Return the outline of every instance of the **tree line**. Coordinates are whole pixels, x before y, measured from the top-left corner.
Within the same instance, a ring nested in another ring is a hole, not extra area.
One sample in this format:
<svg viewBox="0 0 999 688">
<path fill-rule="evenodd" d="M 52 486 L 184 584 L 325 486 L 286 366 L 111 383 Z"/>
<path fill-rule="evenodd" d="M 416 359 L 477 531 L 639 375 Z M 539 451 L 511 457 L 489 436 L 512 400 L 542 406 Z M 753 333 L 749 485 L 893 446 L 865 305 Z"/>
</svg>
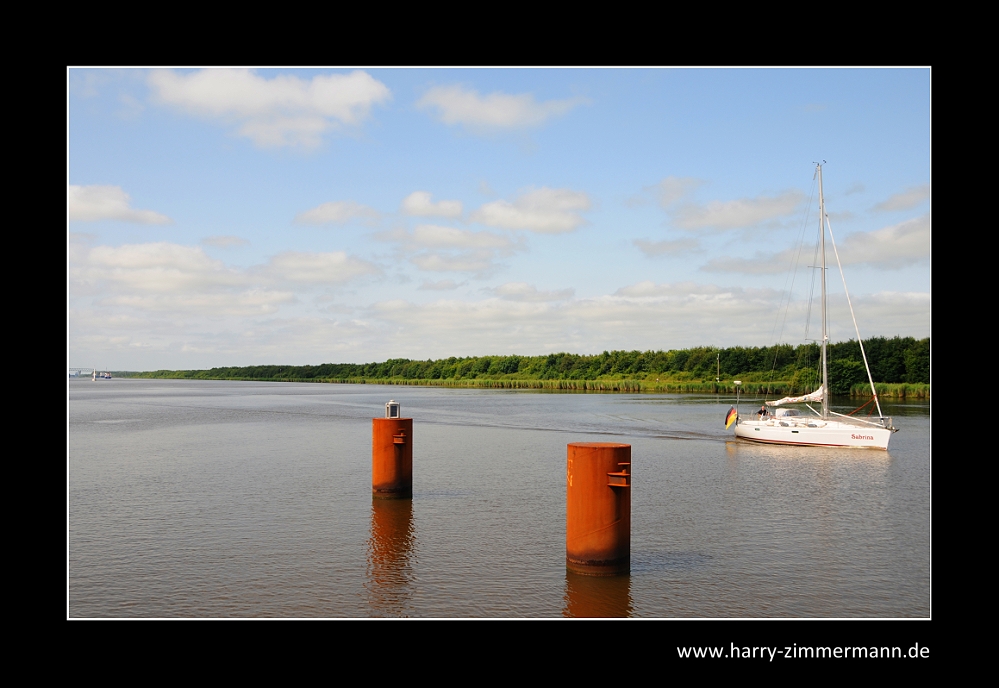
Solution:
<svg viewBox="0 0 999 688">
<path fill-rule="evenodd" d="M 741 378 L 757 381 L 785 381 L 795 388 L 810 391 L 819 385 L 819 344 L 809 343 L 795 346 L 785 344 L 767 347 L 701 347 L 664 351 L 607 351 L 594 355 L 555 353 L 539 356 L 499 356 L 453 357 L 435 360 L 390 359 L 384 362 L 359 364 L 329 363 L 312 366 L 267 365 L 213 368 L 209 370 L 159 371 L 144 373 L 143 377 L 202 379 L 335 380 L 390 380 L 530 379 L 541 380 L 584 380 L 664 377 L 675 380 L 705 380 Z M 876 337 L 863 342 L 875 383 L 930 383 L 930 339 Z M 827 346 L 831 393 L 847 393 L 853 384 L 867 382 L 859 343 L 853 340 Z"/>
</svg>

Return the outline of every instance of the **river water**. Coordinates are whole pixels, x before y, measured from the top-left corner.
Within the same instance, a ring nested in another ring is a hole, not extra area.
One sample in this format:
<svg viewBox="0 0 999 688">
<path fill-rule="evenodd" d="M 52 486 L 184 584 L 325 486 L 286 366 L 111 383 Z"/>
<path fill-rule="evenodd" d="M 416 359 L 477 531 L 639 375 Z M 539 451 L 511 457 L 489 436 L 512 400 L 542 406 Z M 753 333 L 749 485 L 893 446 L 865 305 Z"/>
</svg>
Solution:
<svg viewBox="0 0 999 688">
<path fill-rule="evenodd" d="M 522 617 L 801 618 L 930 617 L 930 418 L 928 401 L 886 405 L 898 428 L 888 452 L 767 446 L 738 442 L 722 426 L 732 400 L 706 396 L 422 388 L 397 386 L 118 379 L 94 382 L 88 379 L 69 383 L 68 502 L 68 614 L 73 617 Z M 564 563 L 566 444 L 583 440 L 632 444 L 632 566 L 628 576 L 593 578 L 567 574 Z M 412 501 L 371 501 L 371 421 L 391 398 L 402 403 L 403 416 L 414 418 L 414 493 Z"/>
</svg>

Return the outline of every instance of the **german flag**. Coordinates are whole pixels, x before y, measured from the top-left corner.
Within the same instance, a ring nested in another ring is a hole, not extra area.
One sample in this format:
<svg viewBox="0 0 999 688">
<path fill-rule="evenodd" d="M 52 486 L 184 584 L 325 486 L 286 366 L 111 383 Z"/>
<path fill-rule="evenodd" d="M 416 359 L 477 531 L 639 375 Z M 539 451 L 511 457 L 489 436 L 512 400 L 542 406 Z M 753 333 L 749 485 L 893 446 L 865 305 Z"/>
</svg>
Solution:
<svg viewBox="0 0 999 688">
<path fill-rule="evenodd" d="M 731 407 L 729 412 L 727 413 L 725 423 L 725 428 L 727 429 L 736 421 L 738 417 L 738 413 L 734 407 Z"/>
</svg>

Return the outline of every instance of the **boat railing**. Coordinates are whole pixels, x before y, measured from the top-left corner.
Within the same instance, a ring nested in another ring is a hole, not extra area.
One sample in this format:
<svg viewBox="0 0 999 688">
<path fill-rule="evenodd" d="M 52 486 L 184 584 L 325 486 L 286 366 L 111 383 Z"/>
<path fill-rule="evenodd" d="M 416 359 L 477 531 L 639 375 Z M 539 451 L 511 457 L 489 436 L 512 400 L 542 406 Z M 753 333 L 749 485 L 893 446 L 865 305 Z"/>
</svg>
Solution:
<svg viewBox="0 0 999 688">
<path fill-rule="evenodd" d="M 878 427 L 886 427 L 882 422 L 869 421 L 846 415 L 831 411 L 829 413 L 838 417 L 843 418 L 846 422 L 867 425 Z M 890 419 L 888 419 L 889 427 L 891 424 Z"/>
</svg>

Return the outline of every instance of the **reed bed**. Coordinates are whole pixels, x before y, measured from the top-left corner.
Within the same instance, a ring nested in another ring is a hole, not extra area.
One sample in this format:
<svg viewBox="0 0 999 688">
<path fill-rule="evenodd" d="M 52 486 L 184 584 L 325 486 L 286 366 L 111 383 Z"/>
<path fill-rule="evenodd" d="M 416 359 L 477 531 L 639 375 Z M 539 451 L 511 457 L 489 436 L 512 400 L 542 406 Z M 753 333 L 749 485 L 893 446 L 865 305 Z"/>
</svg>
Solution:
<svg viewBox="0 0 999 688">
<path fill-rule="evenodd" d="M 347 378 L 321 380 L 325 382 L 341 384 L 371 384 L 465 388 L 524 389 L 542 389 L 576 391 L 720 394 L 735 396 L 737 386 L 730 382 L 621 380 L 548 380 L 526 379 L 484 379 L 480 378 L 458 379 L 381 379 Z M 782 396 L 801 392 L 793 387 L 790 382 L 742 382 L 740 394 L 751 396 L 758 395 Z M 870 395 L 868 391 L 857 396 Z"/>
<path fill-rule="evenodd" d="M 382 378 L 327 378 L 243 376 L 206 376 L 202 370 L 198 375 L 178 374 L 166 379 L 211 379 L 249 381 L 326 383 L 333 384 L 369 384 L 461 388 L 512 389 L 537 389 L 596 392 L 665 393 L 679 393 L 736 395 L 736 386 L 731 381 L 713 382 L 682 380 L 647 380 L 629 379 L 617 380 L 599 379 L 595 380 L 452 378 L 422 379 Z M 790 381 L 767 382 L 759 381 L 742 381 L 740 394 L 746 397 L 763 396 L 774 397 L 806 393 Z M 917 399 L 930 398 L 930 385 L 919 383 L 876 383 L 877 394 L 882 398 Z M 850 390 L 850 397 L 870 397 L 870 387 L 865 383 L 853 385 Z M 145 375 L 141 373 L 125 373 L 121 377 L 167 377 L 160 375 Z"/>
<path fill-rule="evenodd" d="M 875 383 L 876 392 L 880 398 L 925 399 L 930 398 L 930 385 L 922 383 Z M 852 385 L 849 396 L 863 397 L 870 396 L 870 386 L 866 383 Z"/>
</svg>

